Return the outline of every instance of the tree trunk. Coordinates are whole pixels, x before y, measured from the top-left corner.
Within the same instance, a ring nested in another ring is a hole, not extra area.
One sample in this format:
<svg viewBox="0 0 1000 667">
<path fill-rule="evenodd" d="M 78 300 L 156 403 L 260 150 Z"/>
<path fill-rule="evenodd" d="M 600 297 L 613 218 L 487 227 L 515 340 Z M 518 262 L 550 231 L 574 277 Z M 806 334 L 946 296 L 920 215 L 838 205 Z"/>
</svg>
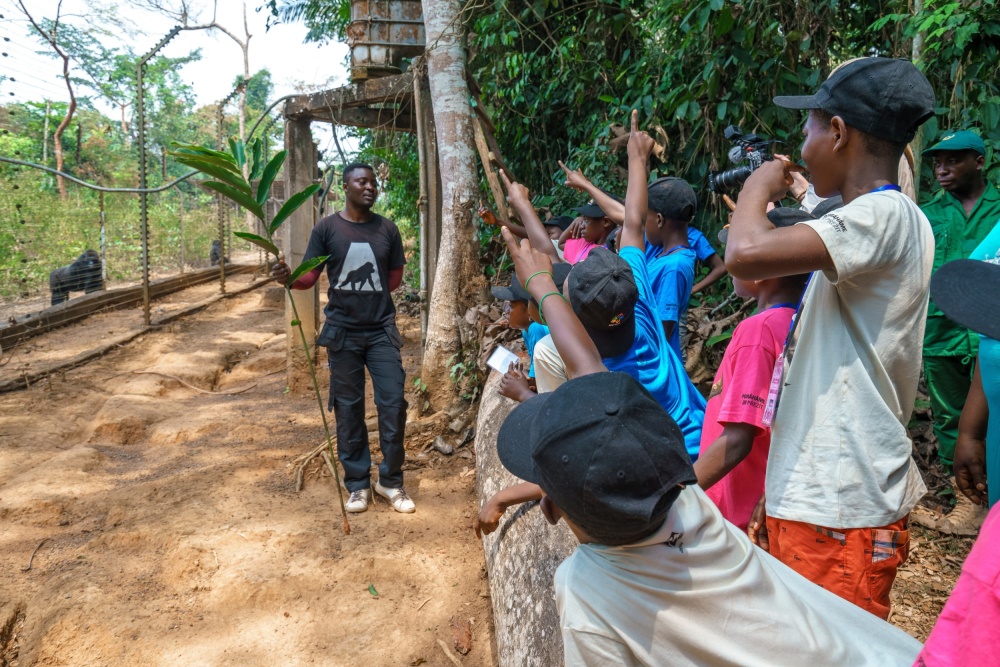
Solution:
<svg viewBox="0 0 1000 667">
<path fill-rule="evenodd" d="M 466 311 L 485 297 L 485 283 L 480 270 L 473 216 L 478 186 L 469 88 L 465 79 L 466 54 L 462 39 L 465 26 L 459 17 L 463 3 L 456 0 L 424 0 L 423 5 L 427 44 L 433 45 L 426 53 L 427 66 L 436 132 L 442 188 L 441 240 L 431 299 L 421 377 L 428 387 L 428 397 L 433 411 L 443 409 L 456 402 L 458 393 L 449 376 L 449 368 L 474 357 L 465 347 L 474 345 L 474 333 L 464 318 Z"/>
<path fill-rule="evenodd" d="M 484 537 L 483 541 L 492 602 L 499 667 L 546 666 L 563 664 L 563 649 L 559 619 L 554 600 L 554 574 L 557 567 L 575 548 L 577 541 L 563 522 L 550 527 L 536 503 L 529 503 L 505 512 L 496 531 Z M 497 434 L 503 421 L 516 404 L 498 394 L 500 373 L 492 372 L 484 388 L 476 429 L 477 486 L 480 506 L 498 491 L 520 481 L 502 466 L 496 452 Z"/>
</svg>

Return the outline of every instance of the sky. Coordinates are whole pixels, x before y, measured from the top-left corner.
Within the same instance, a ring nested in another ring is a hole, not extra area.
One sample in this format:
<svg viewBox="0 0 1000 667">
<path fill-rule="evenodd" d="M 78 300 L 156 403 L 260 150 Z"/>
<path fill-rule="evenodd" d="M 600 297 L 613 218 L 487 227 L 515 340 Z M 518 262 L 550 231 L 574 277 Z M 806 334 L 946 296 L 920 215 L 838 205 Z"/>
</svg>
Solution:
<svg viewBox="0 0 1000 667">
<path fill-rule="evenodd" d="M 249 51 L 250 73 L 266 68 L 270 70 L 274 86 L 273 99 L 295 92 L 336 87 L 347 83 L 348 72 L 344 62 L 349 49 L 345 43 L 303 44 L 307 29 L 300 23 L 274 26 L 266 31 L 267 10 L 255 11 L 265 0 L 248 0 L 246 7 L 247 24 L 251 35 Z M 36 53 L 52 49 L 31 33 L 31 26 L 14 0 L 0 0 L 0 74 L 10 78 L 0 82 L 0 103 L 52 100 L 68 101 L 68 94 L 61 77 L 61 59 Z M 242 49 L 232 39 L 219 31 L 183 31 L 159 52 L 165 56 L 178 57 L 200 48 L 202 60 L 183 66 L 180 76 L 192 86 L 198 106 L 211 104 L 230 93 L 235 78 L 243 73 Z M 62 0 L 62 12 L 65 21 L 77 27 L 103 23 L 112 11 L 134 25 L 138 32 L 132 37 L 119 30 L 109 38 L 108 47 L 128 42 L 136 53 L 147 53 L 175 24 L 172 18 L 136 8 L 127 0 L 120 0 L 117 7 L 100 11 L 84 0 Z M 216 21 L 243 39 L 243 2 L 239 0 L 218 0 Z M 35 19 L 55 17 L 58 0 L 24 0 Z M 189 0 L 199 23 L 211 23 L 213 3 L 209 0 Z M 313 123 L 313 134 L 322 150 L 332 142 L 328 124 Z M 95 106 L 111 115 L 111 110 L 95 101 Z M 175 0 L 162 0 L 167 4 L 180 4 Z M 349 139 L 345 150 L 351 151 L 353 146 Z M 106 4 L 111 0 L 98 0 Z"/>
</svg>

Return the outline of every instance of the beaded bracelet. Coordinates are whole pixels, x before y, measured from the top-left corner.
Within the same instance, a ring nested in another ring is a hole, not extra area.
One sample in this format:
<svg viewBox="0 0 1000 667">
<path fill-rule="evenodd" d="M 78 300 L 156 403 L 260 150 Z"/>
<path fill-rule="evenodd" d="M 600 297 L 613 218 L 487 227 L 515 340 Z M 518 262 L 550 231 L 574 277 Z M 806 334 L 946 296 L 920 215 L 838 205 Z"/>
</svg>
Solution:
<svg viewBox="0 0 1000 667">
<path fill-rule="evenodd" d="M 527 291 L 531 279 L 536 276 L 540 274 L 545 274 L 553 277 L 552 273 L 548 271 L 542 270 L 543 271 L 538 271 L 530 275 L 527 279 L 524 284 L 524 289 Z"/>
<path fill-rule="evenodd" d="M 561 292 L 556 291 L 552 291 L 543 295 L 539 302 L 539 315 L 543 325 L 547 325 L 546 319 L 545 319 L 543 311 L 543 307 L 545 299 L 553 295 L 558 295 L 566 301 L 565 297 L 563 296 Z"/>
</svg>

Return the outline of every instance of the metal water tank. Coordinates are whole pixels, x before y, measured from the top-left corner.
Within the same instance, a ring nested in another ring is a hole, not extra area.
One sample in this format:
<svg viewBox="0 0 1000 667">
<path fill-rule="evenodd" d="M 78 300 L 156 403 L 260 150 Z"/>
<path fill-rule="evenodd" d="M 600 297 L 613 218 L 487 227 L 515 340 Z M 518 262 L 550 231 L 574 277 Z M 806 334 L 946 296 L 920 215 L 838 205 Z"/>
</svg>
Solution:
<svg viewBox="0 0 1000 667">
<path fill-rule="evenodd" d="M 418 0 L 351 0 L 351 22 L 348 27 L 348 42 L 351 49 L 351 81 L 358 81 L 401 73 L 404 58 L 412 58 L 423 53 L 425 42 L 425 30 L 422 15 L 422 3 Z"/>
</svg>

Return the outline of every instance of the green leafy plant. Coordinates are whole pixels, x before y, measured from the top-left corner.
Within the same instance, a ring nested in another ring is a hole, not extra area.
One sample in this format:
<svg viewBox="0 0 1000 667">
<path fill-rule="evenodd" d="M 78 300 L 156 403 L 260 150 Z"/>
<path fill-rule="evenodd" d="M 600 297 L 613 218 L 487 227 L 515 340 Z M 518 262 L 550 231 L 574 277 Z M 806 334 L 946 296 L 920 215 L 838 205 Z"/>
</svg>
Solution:
<svg viewBox="0 0 1000 667">
<path fill-rule="evenodd" d="M 279 249 L 273 239 L 275 233 L 291 214 L 310 199 L 321 186 L 314 184 L 288 198 L 268 225 L 265 221 L 264 207 L 272 184 L 286 157 L 286 151 L 281 151 L 268 161 L 260 140 L 254 140 L 247 146 L 240 139 L 229 139 L 229 153 L 198 146 L 174 143 L 176 149 L 171 154 L 177 161 L 218 180 L 204 181 L 202 185 L 237 203 L 260 220 L 266 236 L 245 232 L 232 232 L 237 236 L 259 247 L 279 259 Z M 291 324 L 297 327 L 309 367 L 313 388 L 318 404 L 331 461 L 337 461 L 308 342 L 304 334 L 295 302 L 290 293 L 291 287 L 300 277 L 324 263 L 329 257 L 323 256 L 305 261 L 293 270 L 285 285 L 294 314 Z M 345 533 L 350 533 L 343 494 L 339 480 L 335 480 Z M 243 176 L 242 168 L 249 165 L 249 180 Z M 255 193 L 252 183 L 259 179 Z"/>
</svg>

